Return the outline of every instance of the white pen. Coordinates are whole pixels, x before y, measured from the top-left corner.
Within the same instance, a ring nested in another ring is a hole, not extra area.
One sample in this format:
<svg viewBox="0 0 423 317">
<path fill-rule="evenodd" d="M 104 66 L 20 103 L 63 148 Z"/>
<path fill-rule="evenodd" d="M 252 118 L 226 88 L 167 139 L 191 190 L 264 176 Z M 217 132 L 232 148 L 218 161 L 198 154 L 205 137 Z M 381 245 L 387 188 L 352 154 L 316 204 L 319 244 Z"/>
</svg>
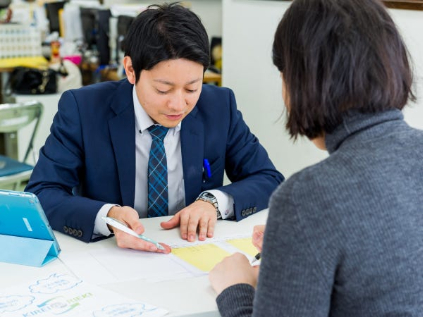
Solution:
<svg viewBox="0 0 423 317">
<path fill-rule="evenodd" d="M 110 217 L 102 217 L 102 218 L 106 223 L 115 228 L 125 232 L 131 235 L 141 239 L 148 242 L 153 243 L 157 248 L 161 250 L 165 250 L 165 248 L 157 242 L 141 234 L 141 235 L 138 234 L 127 226 L 127 225 L 114 218 Z"/>
<path fill-rule="evenodd" d="M 261 259 L 261 253 L 257 253 L 250 263 L 253 265 L 254 264 Z"/>
</svg>

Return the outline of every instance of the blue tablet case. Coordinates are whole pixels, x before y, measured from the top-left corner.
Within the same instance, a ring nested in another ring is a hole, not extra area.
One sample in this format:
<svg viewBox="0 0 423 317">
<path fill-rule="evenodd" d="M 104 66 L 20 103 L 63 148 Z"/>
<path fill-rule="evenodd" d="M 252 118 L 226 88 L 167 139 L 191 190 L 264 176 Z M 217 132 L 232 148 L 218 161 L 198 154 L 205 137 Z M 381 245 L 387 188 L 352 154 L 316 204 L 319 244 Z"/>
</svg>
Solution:
<svg viewBox="0 0 423 317">
<path fill-rule="evenodd" d="M 40 267 L 56 259 L 60 252 L 60 248 L 39 201 L 37 197 L 31 193 L 14 191 L 0 190 L 0 243 L 1 247 L 0 258 L 0 262 L 6 262 Z"/>
</svg>

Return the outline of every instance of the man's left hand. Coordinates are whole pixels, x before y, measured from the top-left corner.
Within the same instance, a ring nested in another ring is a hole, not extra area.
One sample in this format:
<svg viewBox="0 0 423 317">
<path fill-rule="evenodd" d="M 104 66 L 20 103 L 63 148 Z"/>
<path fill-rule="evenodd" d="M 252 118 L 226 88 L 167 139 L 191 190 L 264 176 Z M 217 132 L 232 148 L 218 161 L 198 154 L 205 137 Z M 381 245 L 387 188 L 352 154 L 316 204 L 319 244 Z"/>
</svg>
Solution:
<svg viewBox="0 0 423 317">
<path fill-rule="evenodd" d="M 165 229 L 172 229 L 179 225 L 182 239 L 192 242 L 196 240 L 197 229 L 198 231 L 198 236 L 200 241 L 204 241 L 206 237 L 211 238 L 214 234 L 214 229 L 217 219 L 216 209 L 213 205 L 204 201 L 198 200 L 177 213 L 170 220 L 161 223 L 161 227 Z"/>
</svg>

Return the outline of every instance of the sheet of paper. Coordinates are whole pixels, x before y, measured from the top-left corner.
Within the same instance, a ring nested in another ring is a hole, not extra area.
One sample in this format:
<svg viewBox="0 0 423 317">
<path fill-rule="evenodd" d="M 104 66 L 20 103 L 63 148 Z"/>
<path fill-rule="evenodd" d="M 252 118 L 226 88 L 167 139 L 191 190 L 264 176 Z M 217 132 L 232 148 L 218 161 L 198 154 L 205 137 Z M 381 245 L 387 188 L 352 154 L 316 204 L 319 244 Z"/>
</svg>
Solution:
<svg viewBox="0 0 423 317">
<path fill-rule="evenodd" d="M 59 257 L 66 266 L 70 272 L 88 282 L 98 285 L 103 285 L 134 280 L 143 280 L 154 283 L 167 280 L 187 278 L 206 274 L 219 262 L 225 257 L 235 252 L 241 252 L 251 259 L 257 252 L 251 244 L 251 236 L 241 235 L 235 235 L 193 242 L 182 241 L 172 245 L 172 253 L 167 255 L 119 248 L 100 248 L 87 252 L 62 252 Z"/>
<path fill-rule="evenodd" d="M 242 251 L 247 254 L 251 256 L 255 256 L 258 252 L 257 248 L 252 244 L 251 237 L 247 238 L 243 238 L 227 240 L 226 243 L 227 243 Z"/>
<path fill-rule="evenodd" d="M 5 317 L 30 316 L 47 317 L 59 316 L 72 317 L 90 316 L 97 317 L 118 317 L 144 316 L 153 317 L 166 315 L 168 311 L 148 304 L 135 301 L 118 294 L 87 283 L 80 279 L 66 274 L 55 273 L 43 279 L 36 280 L 27 284 L 10 288 L 4 290 L 0 290 L 0 316 Z"/>
<path fill-rule="evenodd" d="M 195 246 L 172 249 L 172 254 L 185 261 L 204 272 L 209 272 L 215 265 L 221 261 L 226 257 L 230 255 L 230 253 L 214 244 L 204 244 Z"/>
<path fill-rule="evenodd" d="M 218 237 L 208 238 L 204 241 L 200 241 L 198 240 L 194 242 L 189 242 L 185 240 L 180 240 L 176 242 L 167 241 L 167 243 L 172 249 L 174 248 L 178 248 L 194 246 L 199 245 L 212 244 L 210 243 L 218 244 L 221 242 L 225 242 L 229 240 L 238 239 L 248 238 L 252 239 L 250 234 L 247 235 L 243 234 L 230 234 L 232 235 L 222 236 Z"/>
<path fill-rule="evenodd" d="M 171 259 L 171 255 L 153 253 L 127 249 L 121 249 L 116 247 L 116 249 L 105 248 L 91 251 L 82 255 L 79 253 L 68 253 L 62 252 L 60 258 L 65 264 L 71 272 L 89 282 L 99 285 L 132 280 L 150 280 L 154 281 L 165 280 L 169 280 L 174 278 L 183 277 L 183 274 L 187 274 L 187 270 L 182 266 Z"/>
</svg>

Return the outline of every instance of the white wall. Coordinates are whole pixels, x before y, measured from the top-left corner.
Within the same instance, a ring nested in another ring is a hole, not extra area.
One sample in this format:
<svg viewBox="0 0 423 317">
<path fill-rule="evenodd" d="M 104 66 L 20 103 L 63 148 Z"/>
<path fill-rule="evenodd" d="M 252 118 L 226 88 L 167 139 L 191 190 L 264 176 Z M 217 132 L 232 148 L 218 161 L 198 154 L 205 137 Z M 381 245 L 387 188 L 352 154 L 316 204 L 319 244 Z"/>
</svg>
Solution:
<svg viewBox="0 0 423 317">
<path fill-rule="evenodd" d="M 412 126 L 423 130 L 423 38 L 422 34 L 423 28 L 423 11 L 395 10 L 389 10 L 402 35 L 410 53 L 414 70 L 415 84 L 415 89 L 414 89 L 418 99 L 416 104 L 411 103 L 405 108 L 404 113 L 407 122 Z"/>
<path fill-rule="evenodd" d="M 319 150 L 309 141 L 299 138 L 294 145 L 285 131 L 285 116 L 281 93 L 281 81 L 278 70 L 273 66 L 271 58 L 271 50 L 274 32 L 283 14 L 291 2 L 273 1 L 231 0 L 223 0 L 223 85 L 232 88 L 236 95 L 238 106 L 242 112 L 245 120 L 253 132 L 268 151 L 271 158 L 277 168 L 287 177 L 302 168 L 318 161 L 327 156 L 325 152 Z"/>
<path fill-rule="evenodd" d="M 186 1 L 182 1 L 190 6 L 191 10 L 197 14 L 201 19 L 209 35 L 209 37 L 216 36 L 220 37 L 222 34 L 222 0 L 190 0 Z M 104 4 L 108 6 L 116 4 L 136 4 L 138 5 L 143 4 L 147 5 L 151 4 L 155 4 L 177 2 L 172 0 L 153 0 L 149 1 L 141 0 L 105 0 Z"/>
<path fill-rule="evenodd" d="M 242 112 L 247 123 L 268 151 L 271 158 L 278 169 L 287 177 L 303 168 L 319 161 L 327 156 L 326 152 L 318 150 L 312 143 L 305 139 L 300 139 L 294 144 L 284 129 L 285 115 L 278 120 L 284 108 L 281 95 L 281 82 L 278 71 L 272 64 L 271 53 L 273 38 L 276 27 L 290 3 L 281 1 L 227 0 L 223 0 L 223 85 L 232 88 L 236 95 L 239 108 Z M 402 32 L 415 63 L 417 76 L 421 79 L 417 93 L 420 97 L 419 104 L 414 105 L 405 112 L 406 120 L 413 126 L 423 128 L 423 38 L 418 34 L 423 28 L 423 12 L 394 10 L 392 13 Z"/>
</svg>

